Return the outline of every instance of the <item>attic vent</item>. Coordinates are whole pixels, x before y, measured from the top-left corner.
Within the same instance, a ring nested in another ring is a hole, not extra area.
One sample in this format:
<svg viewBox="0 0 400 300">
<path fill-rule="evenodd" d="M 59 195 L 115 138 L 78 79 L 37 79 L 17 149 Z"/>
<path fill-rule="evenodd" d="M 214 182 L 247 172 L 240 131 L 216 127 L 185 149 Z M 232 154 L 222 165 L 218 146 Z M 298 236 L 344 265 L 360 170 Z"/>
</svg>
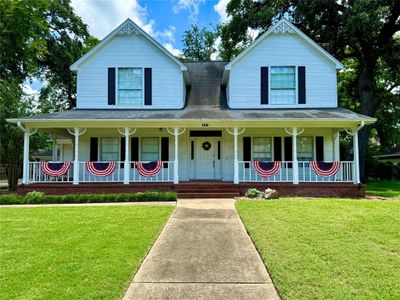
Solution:
<svg viewBox="0 0 400 300">
<path fill-rule="evenodd" d="M 131 23 L 128 23 L 120 29 L 118 33 L 120 35 L 138 35 L 139 33 L 138 29 L 134 27 Z"/>
<path fill-rule="evenodd" d="M 287 24 L 288 23 L 282 22 L 280 24 L 275 27 L 272 31 L 274 33 L 292 33 L 296 32 Z"/>
</svg>

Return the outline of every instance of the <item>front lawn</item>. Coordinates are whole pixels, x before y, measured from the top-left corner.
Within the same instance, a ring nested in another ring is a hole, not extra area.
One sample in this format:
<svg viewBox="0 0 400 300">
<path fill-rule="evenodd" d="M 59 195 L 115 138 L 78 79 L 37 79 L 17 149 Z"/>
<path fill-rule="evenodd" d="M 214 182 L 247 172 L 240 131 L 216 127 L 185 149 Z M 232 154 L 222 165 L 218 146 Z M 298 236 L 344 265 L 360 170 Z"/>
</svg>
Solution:
<svg viewBox="0 0 400 300">
<path fill-rule="evenodd" d="M 391 181 L 377 180 L 369 180 L 365 187 L 367 195 L 374 196 L 386 197 L 395 198 L 400 197 L 400 181 L 396 180 Z"/>
<path fill-rule="evenodd" d="M 68 207 L 14 208 L 0 208 L 0 299 L 119 299 L 129 284 L 135 271 L 163 227 L 175 207 L 169 206 L 130 206 L 126 207 Z"/>
<path fill-rule="evenodd" d="M 236 207 L 250 235 L 263 259 L 282 298 L 288 299 L 400 299 L 400 201 L 378 201 L 326 199 L 310 200 L 294 198 L 265 201 L 237 201 Z"/>
</svg>

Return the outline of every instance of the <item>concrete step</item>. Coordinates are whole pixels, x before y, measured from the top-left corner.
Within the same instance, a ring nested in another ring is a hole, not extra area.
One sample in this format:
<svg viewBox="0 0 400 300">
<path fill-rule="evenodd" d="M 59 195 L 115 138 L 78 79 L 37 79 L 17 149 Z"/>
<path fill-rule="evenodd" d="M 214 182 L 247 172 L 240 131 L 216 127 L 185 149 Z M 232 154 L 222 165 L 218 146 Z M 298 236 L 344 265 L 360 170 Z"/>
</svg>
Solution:
<svg viewBox="0 0 400 300">
<path fill-rule="evenodd" d="M 203 198 L 231 198 L 238 197 L 240 193 L 236 192 L 218 192 L 202 193 L 190 192 L 186 192 L 184 193 L 177 193 L 178 198 L 180 199 L 184 199 Z"/>
</svg>

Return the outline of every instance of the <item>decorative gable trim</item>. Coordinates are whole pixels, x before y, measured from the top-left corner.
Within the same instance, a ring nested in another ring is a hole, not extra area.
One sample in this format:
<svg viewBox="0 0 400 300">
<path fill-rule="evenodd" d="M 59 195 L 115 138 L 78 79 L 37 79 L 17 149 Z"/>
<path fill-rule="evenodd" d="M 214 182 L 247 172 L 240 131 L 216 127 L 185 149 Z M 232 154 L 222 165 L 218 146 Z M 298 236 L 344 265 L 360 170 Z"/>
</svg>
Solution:
<svg viewBox="0 0 400 300">
<path fill-rule="evenodd" d="M 244 56 L 248 53 L 268 36 L 271 34 L 283 34 L 288 33 L 292 34 L 296 33 L 325 57 L 336 65 L 336 69 L 341 69 L 344 67 L 343 64 L 326 51 L 310 38 L 291 23 L 287 20 L 283 18 L 274 25 L 269 28 L 266 32 L 259 37 L 248 47 L 232 60 L 225 66 L 225 70 L 227 71 L 231 70 L 232 65 L 238 61 Z"/>
<path fill-rule="evenodd" d="M 130 19 L 128 18 L 121 24 L 109 34 L 100 42 L 78 60 L 69 67 L 73 71 L 77 71 L 80 65 L 90 57 L 93 55 L 115 36 L 118 35 L 126 36 L 135 35 L 141 35 L 148 39 L 150 42 L 164 53 L 173 61 L 180 66 L 181 71 L 187 71 L 187 67 L 181 62 L 176 58 L 167 50 L 153 38 L 143 30 L 136 24 Z"/>
</svg>

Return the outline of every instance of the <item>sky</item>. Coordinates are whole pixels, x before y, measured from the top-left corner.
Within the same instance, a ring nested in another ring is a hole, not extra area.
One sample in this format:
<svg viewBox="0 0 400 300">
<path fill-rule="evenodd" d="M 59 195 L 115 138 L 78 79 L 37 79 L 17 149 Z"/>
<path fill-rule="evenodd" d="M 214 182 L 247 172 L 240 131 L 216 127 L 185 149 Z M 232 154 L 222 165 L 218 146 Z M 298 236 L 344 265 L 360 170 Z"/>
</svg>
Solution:
<svg viewBox="0 0 400 300">
<path fill-rule="evenodd" d="M 191 24 L 197 24 L 202 27 L 208 27 L 215 26 L 219 23 L 228 20 L 225 11 L 228 0 L 148 0 L 72 0 L 72 5 L 77 15 L 81 16 L 83 21 L 88 24 L 90 33 L 97 38 L 102 39 L 110 32 L 127 18 L 130 18 L 171 52 L 175 55 L 178 55 L 182 49 L 182 36 L 184 31 L 190 28 Z"/>
<path fill-rule="evenodd" d="M 213 27 L 228 20 L 225 10 L 229 0 L 71 0 L 71 4 L 77 14 L 88 26 L 90 34 L 101 40 L 127 18 L 131 19 L 159 42 L 174 55 L 180 55 L 182 48 L 182 38 L 184 31 L 190 28 L 191 24 L 197 24 L 201 27 Z M 28 95 L 37 97 L 41 88 L 43 83 L 33 77 L 30 81 L 23 85 L 24 92 Z"/>
</svg>

